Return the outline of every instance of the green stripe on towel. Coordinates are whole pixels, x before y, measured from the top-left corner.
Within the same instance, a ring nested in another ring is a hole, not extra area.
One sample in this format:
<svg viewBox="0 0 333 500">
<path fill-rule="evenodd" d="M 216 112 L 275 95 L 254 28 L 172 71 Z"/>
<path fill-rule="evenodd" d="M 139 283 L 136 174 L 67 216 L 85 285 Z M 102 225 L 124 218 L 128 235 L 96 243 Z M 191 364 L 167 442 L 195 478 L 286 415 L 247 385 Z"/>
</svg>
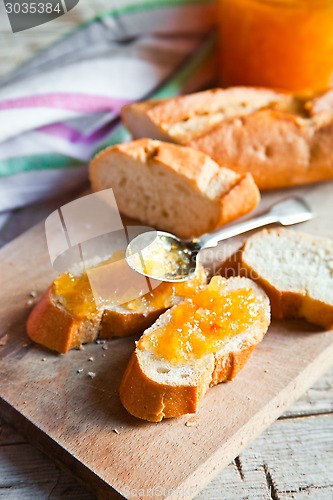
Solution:
<svg viewBox="0 0 333 500">
<path fill-rule="evenodd" d="M 64 155 L 53 153 L 47 154 L 40 154 L 10 158 L 5 160 L 0 161 L 0 177 L 29 171 L 49 169 L 58 169 L 71 167 L 82 166 L 83 162 Z"/>
<path fill-rule="evenodd" d="M 195 6 L 201 5 L 204 6 L 213 5 L 215 2 L 215 0 L 151 0 L 144 2 L 135 4 L 131 4 L 123 7 L 117 8 L 107 12 L 101 14 L 96 17 L 99 19 L 103 19 L 110 16 L 119 16 L 124 15 L 129 13 L 133 13 L 140 12 L 152 9 L 162 9 L 168 7 Z"/>
</svg>

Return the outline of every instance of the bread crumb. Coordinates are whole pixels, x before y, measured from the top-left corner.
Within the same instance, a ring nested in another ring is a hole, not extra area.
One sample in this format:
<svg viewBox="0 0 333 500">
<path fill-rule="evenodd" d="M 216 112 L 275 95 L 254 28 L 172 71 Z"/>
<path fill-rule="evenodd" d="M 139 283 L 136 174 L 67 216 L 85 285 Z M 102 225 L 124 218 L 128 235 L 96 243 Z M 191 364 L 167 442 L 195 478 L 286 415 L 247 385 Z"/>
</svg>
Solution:
<svg viewBox="0 0 333 500">
<path fill-rule="evenodd" d="M 106 340 L 103 340 L 100 339 L 96 340 L 96 344 L 98 345 L 107 343 L 106 342 Z"/>
<path fill-rule="evenodd" d="M 113 432 L 118 435 L 119 435 L 119 431 L 115 428 L 114 427 Z"/>
<path fill-rule="evenodd" d="M 46 358 L 42 358 L 41 361 L 45 362 L 46 360 Z"/>
<path fill-rule="evenodd" d="M 29 299 L 26 303 L 26 306 L 29 307 L 33 305 L 34 303 L 33 299 Z"/>
<path fill-rule="evenodd" d="M 26 343 L 24 344 L 22 344 L 22 348 L 24 348 L 28 347 L 28 344 Z"/>
<path fill-rule="evenodd" d="M 94 361 L 94 357 L 89 357 L 88 360 L 89 361 L 91 362 Z"/>
<path fill-rule="evenodd" d="M 82 373 L 83 372 L 83 368 L 79 368 L 81 369 L 77 369 L 77 373 Z"/>
<path fill-rule="evenodd" d="M 104 350 L 108 350 L 108 346 L 107 345 L 103 345 L 102 348 Z"/>
<path fill-rule="evenodd" d="M 106 354 L 103 354 L 103 357 L 106 357 Z"/>
<path fill-rule="evenodd" d="M 31 292 L 30 290 L 29 296 L 33 298 L 35 298 L 37 295 L 36 291 L 32 290 Z"/>
<path fill-rule="evenodd" d="M 27 405 L 27 401 L 23 401 L 24 406 L 26 403 Z"/>
<path fill-rule="evenodd" d="M 88 376 L 92 379 L 96 376 L 96 373 L 94 372 L 88 372 Z"/>
<path fill-rule="evenodd" d="M 75 350 L 84 351 L 85 350 L 85 346 L 81 344 L 75 348 L 77 349 Z"/>
<path fill-rule="evenodd" d="M 269 373 L 269 371 L 270 370 L 266 369 L 265 368 L 264 373 Z"/>
<path fill-rule="evenodd" d="M 197 425 L 198 423 L 198 422 L 197 418 L 194 417 L 190 418 L 187 422 L 186 420 L 185 426 L 189 427 L 193 427 Z"/>
<path fill-rule="evenodd" d="M 0 338 L 0 346 L 5 346 L 7 344 L 9 336 L 8 338 L 8 334 L 5 334 L 4 336 Z"/>
</svg>

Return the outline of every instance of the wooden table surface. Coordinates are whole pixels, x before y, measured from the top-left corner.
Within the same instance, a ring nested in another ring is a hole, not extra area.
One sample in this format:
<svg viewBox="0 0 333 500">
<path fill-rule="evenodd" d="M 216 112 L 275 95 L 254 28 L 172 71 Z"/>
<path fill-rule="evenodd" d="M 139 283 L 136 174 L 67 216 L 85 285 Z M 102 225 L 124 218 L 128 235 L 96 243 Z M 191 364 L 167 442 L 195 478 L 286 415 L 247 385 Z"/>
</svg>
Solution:
<svg viewBox="0 0 333 500">
<path fill-rule="evenodd" d="M 312 499 L 333 500 L 333 370 L 328 373 L 263 434 L 238 457 L 195 498 L 211 500 L 271 499 L 275 500 L 300 499 Z M 17 433 L 13 428 L 0 421 L 0 499 L 8 500 L 17 499 L 31 500 L 58 499 L 62 498 L 86 500 L 94 498 L 77 482 L 57 468 L 50 459 L 44 456 L 31 445 L 26 438 Z M 91 18 L 103 9 L 134 2 L 127 0 L 81 0 L 79 5 L 67 15 L 48 24 L 20 34 L 13 35 L 9 30 L 9 25 L 4 13 L 3 5 L 0 1 L 0 77 L 12 69 L 38 49 L 47 45 L 77 24 Z M 0 246 L 4 245 L 27 228 L 42 220 L 65 200 L 55 200 L 44 204 L 15 211 L 0 230 Z"/>
</svg>

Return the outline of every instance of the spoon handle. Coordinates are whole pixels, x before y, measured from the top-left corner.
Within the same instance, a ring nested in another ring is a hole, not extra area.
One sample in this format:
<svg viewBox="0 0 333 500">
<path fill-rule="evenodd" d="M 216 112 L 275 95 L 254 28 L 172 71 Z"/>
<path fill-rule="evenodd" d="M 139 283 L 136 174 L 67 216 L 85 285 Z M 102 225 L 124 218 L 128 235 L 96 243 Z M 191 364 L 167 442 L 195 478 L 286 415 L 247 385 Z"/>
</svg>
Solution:
<svg viewBox="0 0 333 500">
<path fill-rule="evenodd" d="M 270 224 L 279 223 L 283 225 L 291 225 L 309 220 L 314 216 L 310 208 L 303 199 L 296 197 L 286 199 L 275 204 L 265 213 L 257 217 L 228 227 L 224 227 L 214 232 L 205 234 L 196 240 L 197 245 L 202 249 L 214 247 L 221 241 Z"/>
</svg>

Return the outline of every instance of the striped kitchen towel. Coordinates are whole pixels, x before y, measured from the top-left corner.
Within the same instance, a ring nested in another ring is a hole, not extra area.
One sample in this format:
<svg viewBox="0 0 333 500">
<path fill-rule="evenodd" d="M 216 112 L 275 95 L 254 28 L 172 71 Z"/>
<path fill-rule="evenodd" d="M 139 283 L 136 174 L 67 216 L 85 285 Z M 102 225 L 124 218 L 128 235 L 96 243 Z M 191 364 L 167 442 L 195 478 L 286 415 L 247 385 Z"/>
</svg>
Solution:
<svg viewBox="0 0 333 500">
<path fill-rule="evenodd" d="M 124 104 L 149 97 L 166 97 L 197 90 L 209 86 L 215 79 L 214 51 L 215 41 L 214 27 L 214 2 L 202 0 L 156 0 L 110 12 L 91 21 L 41 53 L 0 82 L 0 214 L 18 207 L 47 198 L 72 187 L 87 176 L 87 164 L 92 155 L 103 147 L 129 139 L 119 120 L 119 111 Z"/>
</svg>

